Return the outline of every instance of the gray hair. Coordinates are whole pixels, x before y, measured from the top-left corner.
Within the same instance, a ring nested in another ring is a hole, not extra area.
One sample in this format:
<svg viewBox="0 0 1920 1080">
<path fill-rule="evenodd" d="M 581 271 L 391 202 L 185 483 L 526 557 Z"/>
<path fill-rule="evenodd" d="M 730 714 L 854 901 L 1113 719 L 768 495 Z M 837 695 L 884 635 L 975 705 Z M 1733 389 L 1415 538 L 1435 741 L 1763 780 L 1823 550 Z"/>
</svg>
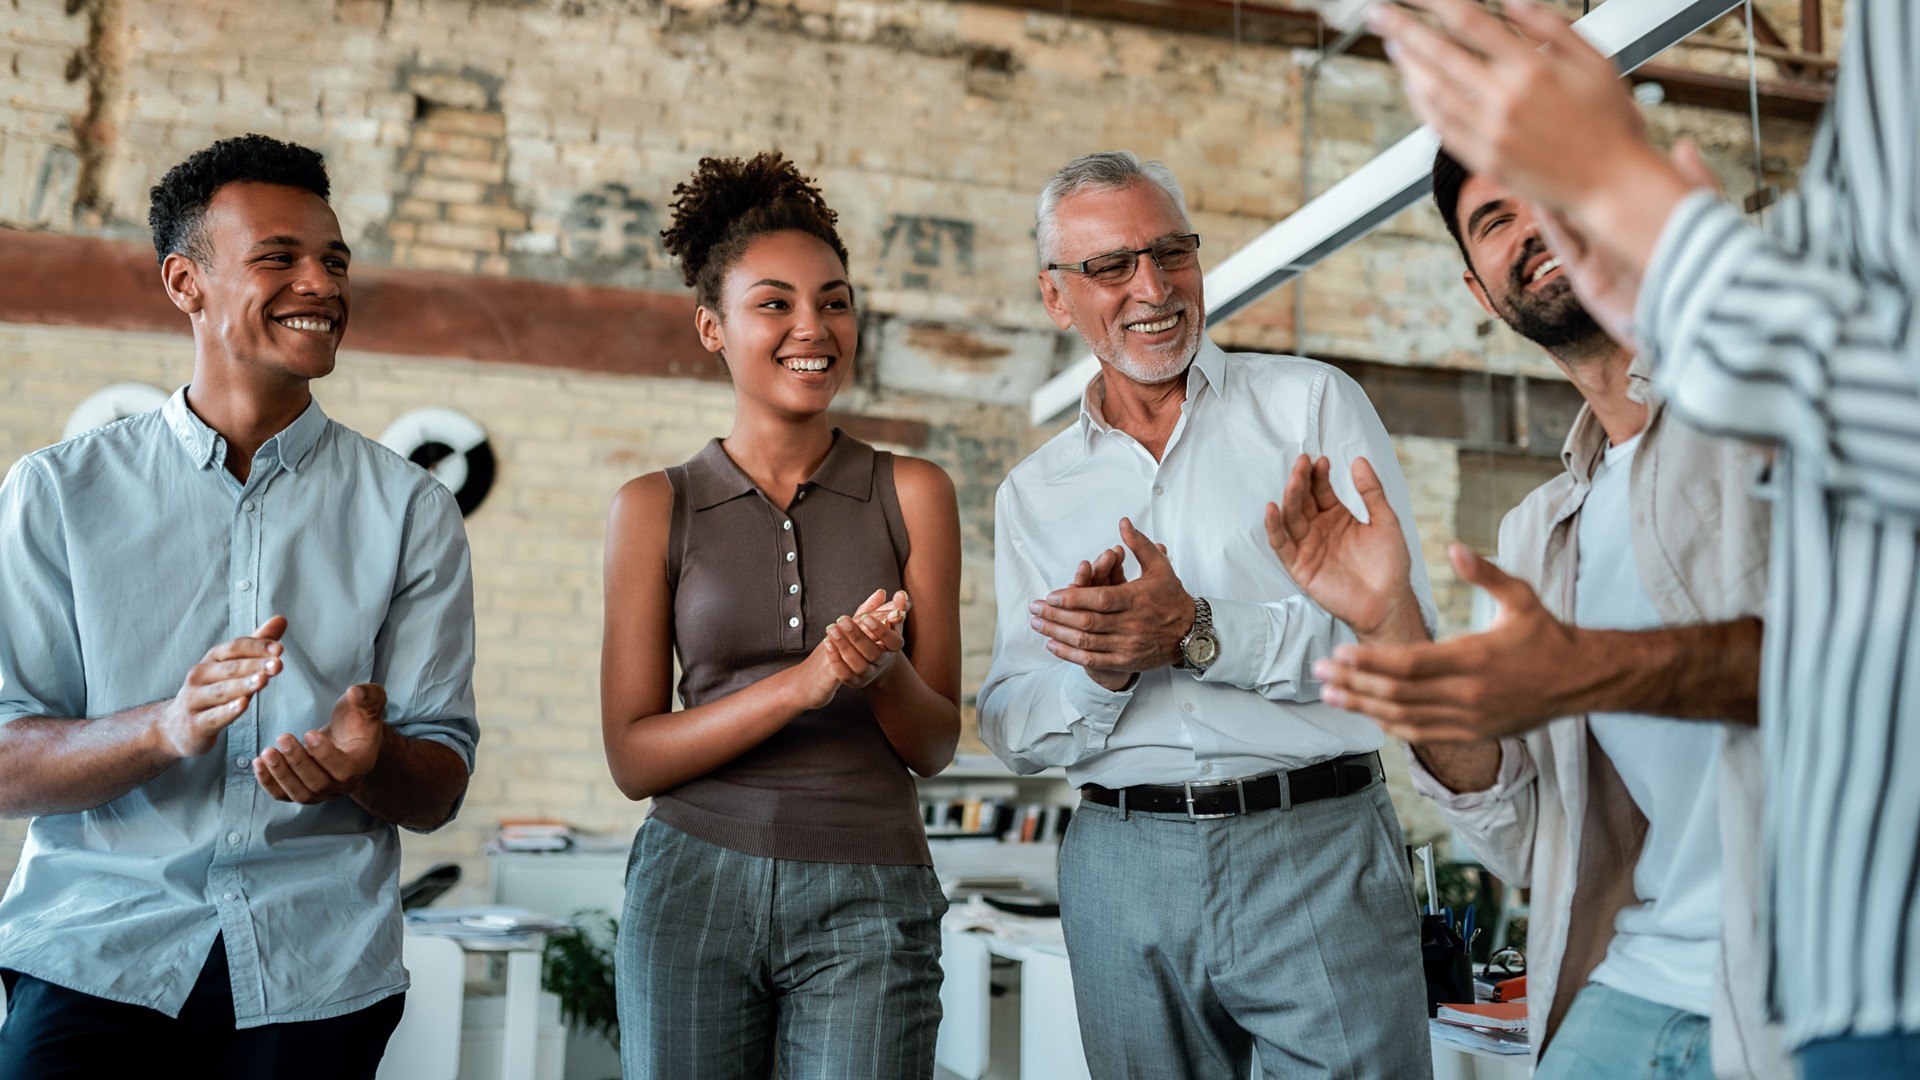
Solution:
<svg viewBox="0 0 1920 1080">
<path fill-rule="evenodd" d="M 1159 161 L 1144 161 L 1132 151 L 1112 150 L 1087 154 L 1066 164 L 1050 179 L 1038 198 L 1036 209 L 1036 240 L 1040 261 L 1043 266 L 1053 261 L 1058 232 L 1056 216 L 1059 203 L 1067 197 L 1087 189 L 1110 190 L 1123 189 L 1141 181 L 1155 184 L 1172 199 L 1184 221 L 1190 221 L 1182 189 L 1171 170 Z"/>
</svg>

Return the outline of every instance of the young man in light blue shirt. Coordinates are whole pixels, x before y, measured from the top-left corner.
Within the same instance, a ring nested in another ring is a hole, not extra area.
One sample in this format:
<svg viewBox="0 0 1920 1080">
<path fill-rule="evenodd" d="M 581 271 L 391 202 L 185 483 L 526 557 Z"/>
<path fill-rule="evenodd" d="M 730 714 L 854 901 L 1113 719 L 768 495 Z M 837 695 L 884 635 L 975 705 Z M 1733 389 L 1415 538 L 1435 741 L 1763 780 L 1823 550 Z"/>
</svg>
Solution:
<svg viewBox="0 0 1920 1080">
<path fill-rule="evenodd" d="M 371 1077 L 400 1014 L 403 990 L 396 826 L 429 831 L 453 817 L 465 790 L 478 734 L 472 692 L 472 605 L 467 542 L 453 497 L 421 469 L 326 418 L 308 388 L 331 371 L 350 311 L 348 262 L 319 153 L 256 135 L 217 142 L 174 169 L 154 188 L 151 219 L 164 288 L 193 326 L 194 377 L 160 409 L 72 439 L 15 463 L 0 498 L 0 813 L 33 818 L 23 856 L 0 906 L 0 965 L 11 1007 L 0 1033 L 0 1076 L 109 1075 L 162 1062 L 183 1076 Z"/>
</svg>

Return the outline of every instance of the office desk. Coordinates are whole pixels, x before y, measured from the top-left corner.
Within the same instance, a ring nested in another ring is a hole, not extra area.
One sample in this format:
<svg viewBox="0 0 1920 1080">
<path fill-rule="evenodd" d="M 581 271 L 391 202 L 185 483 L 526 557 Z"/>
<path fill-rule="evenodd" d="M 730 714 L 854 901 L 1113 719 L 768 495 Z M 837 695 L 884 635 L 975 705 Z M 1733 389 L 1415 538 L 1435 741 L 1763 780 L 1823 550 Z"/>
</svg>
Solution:
<svg viewBox="0 0 1920 1080">
<path fill-rule="evenodd" d="M 1088 1080 L 1064 943 L 1057 920 L 1002 916 L 991 933 L 966 931 L 967 920 L 950 917 L 943 938 L 943 1017 L 936 1047 L 936 1062 L 941 1080 L 1015 1080 L 1020 1077 L 1053 1080 Z M 994 956 L 1017 964 L 1017 979 L 996 1010 L 992 994 L 992 969 Z M 1009 1053 L 1009 1042 L 1017 1044 L 1017 1053 Z"/>
<path fill-rule="evenodd" d="M 506 944 L 468 939 L 457 940 L 409 932 L 404 939 L 404 953 L 411 983 L 401 1023 L 394 1033 L 376 1075 L 378 1080 L 455 1080 L 456 1076 L 478 1072 L 508 1080 L 537 1080 L 541 947 L 538 941 Z M 499 1065 L 462 1062 L 466 956 L 468 952 L 503 955 L 506 967 L 504 1014 Z"/>
</svg>

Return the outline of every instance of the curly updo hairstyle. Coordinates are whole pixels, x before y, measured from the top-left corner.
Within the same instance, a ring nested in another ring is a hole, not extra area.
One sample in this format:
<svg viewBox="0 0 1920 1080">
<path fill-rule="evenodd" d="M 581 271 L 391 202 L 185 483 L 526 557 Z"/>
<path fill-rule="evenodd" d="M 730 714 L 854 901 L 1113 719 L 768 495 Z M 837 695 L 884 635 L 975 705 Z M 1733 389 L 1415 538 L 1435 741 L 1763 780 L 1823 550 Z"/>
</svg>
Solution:
<svg viewBox="0 0 1920 1080">
<path fill-rule="evenodd" d="M 257 133 L 217 141 L 170 169 L 150 192 L 149 222 L 158 261 L 163 263 L 169 254 L 181 253 L 204 266 L 213 255 L 202 225 L 205 213 L 216 193 L 228 184 L 248 182 L 288 186 L 308 191 L 325 200 L 330 196 L 330 185 L 322 155 L 312 149 Z"/>
<path fill-rule="evenodd" d="M 719 313 L 723 279 L 754 239 L 777 232 L 800 231 L 823 241 L 845 265 L 849 255 L 836 230 L 837 213 L 828 208 L 816 184 L 778 151 L 765 151 L 749 159 L 704 157 L 692 178 L 675 186 L 672 225 L 661 233 L 666 250 L 680 261 L 685 282 L 694 289 L 697 303 Z"/>
</svg>

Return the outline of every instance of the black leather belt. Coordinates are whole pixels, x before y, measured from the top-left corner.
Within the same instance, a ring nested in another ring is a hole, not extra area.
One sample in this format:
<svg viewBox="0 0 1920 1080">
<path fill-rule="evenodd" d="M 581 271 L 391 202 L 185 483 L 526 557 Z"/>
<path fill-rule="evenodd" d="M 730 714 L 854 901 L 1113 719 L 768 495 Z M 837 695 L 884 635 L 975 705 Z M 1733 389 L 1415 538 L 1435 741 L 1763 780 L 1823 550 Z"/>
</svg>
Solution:
<svg viewBox="0 0 1920 1080">
<path fill-rule="evenodd" d="M 1379 752 L 1345 756 L 1287 772 L 1266 774 L 1250 778 L 1176 785 L 1138 785 L 1116 790 L 1089 783 L 1080 790 L 1085 800 L 1130 812 L 1179 813 L 1196 820 L 1218 818 L 1273 808 L 1286 809 L 1297 804 L 1346 795 L 1366 789 L 1384 777 Z"/>
</svg>

